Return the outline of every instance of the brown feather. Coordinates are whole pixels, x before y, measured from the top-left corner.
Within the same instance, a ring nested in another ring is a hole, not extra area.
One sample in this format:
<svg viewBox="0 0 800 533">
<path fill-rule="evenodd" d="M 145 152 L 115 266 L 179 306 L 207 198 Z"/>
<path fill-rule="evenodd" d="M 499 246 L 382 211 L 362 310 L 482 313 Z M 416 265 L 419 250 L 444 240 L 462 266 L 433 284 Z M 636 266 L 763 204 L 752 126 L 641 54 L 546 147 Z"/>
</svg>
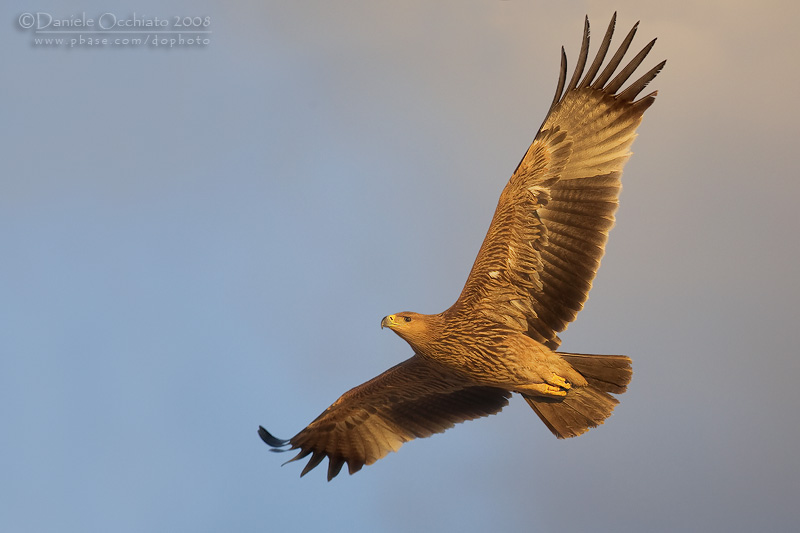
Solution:
<svg viewBox="0 0 800 533">
<path fill-rule="evenodd" d="M 525 395 L 524 398 L 540 418 L 556 437 L 561 439 L 578 436 L 603 423 L 606 418 L 610 416 L 618 402 L 614 397 L 590 385 L 584 387 L 571 389 L 563 399 L 556 400 L 542 397 Z"/>
<path fill-rule="evenodd" d="M 325 457 L 329 458 L 328 479 L 335 477 L 346 461 L 351 474 L 376 461 L 392 451 L 397 451 L 404 442 L 442 432 L 460 422 L 494 414 L 507 405 L 511 392 L 492 387 L 478 386 L 451 374 L 416 355 L 373 379 L 347 392 L 301 432 L 285 442 L 272 436 L 262 427 L 259 432 L 263 440 L 275 450 L 287 446 L 301 451 L 290 462 L 312 455 L 301 475 L 305 474 L 320 464 Z"/>
<path fill-rule="evenodd" d="M 614 94 L 642 62 L 652 47 L 651 42 L 609 83 L 630 45 L 636 30 L 636 25 L 628 34 L 606 68 L 596 80 L 592 82 L 609 47 L 615 19 L 610 24 L 597 55 L 581 83 L 575 83 L 582 73 L 586 58 L 580 60 L 564 94 L 554 103 L 541 129 L 504 190 L 488 232 L 463 291 L 454 307 L 463 316 L 469 316 L 473 308 L 489 306 L 478 300 L 491 300 L 499 293 L 508 293 L 508 287 L 499 286 L 503 280 L 518 279 L 512 274 L 491 277 L 489 273 L 536 264 L 536 272 L 525 272 L 535 283 L 529 286 L 517 284 L 517 297 L 531 304 L 525 329 L 539 341 L 557 345 L 557 334 L 565 329 L 583 307 L 602 258 L 609 233 L 615 222 L 622 169 L 630 154 L 630 147 L 650 96 L 634 103 L 630 101 L 663 68 L 661 63 L 630 86 L 622 100 Z M 534 238 L 526 244 L 514 238 L 520 227 L 537 229 Z M 546 200 L 538 207 L 531 206 L 526 193 L 533 187 Z M 585 27 L 581 56 L 588 45 L 588 27 Z M 512 257 L 525 260 L 510 261 Z"/>
</svg>

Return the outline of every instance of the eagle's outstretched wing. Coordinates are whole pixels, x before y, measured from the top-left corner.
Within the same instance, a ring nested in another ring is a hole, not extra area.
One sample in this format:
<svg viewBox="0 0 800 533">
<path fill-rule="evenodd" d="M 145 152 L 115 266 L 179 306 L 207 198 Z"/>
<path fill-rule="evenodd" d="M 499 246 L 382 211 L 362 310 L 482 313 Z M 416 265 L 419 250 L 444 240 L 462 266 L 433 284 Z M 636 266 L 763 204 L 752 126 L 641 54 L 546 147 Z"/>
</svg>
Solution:
<svg viewBox="0 0 800 533">
<path fill-rule="evenodd" d="M 477 313 L 521 331 L 554 350 L 560 343 L 557 333 L 564 330 L 583 307 L 600 263 L 618 204 L 622 169 L 631 154 L 630 149 L 645 110 L 654 102 L 655 92 L 638 99 L 639 94 L 664 66 L 663 61 L 621 90 L 654 45 L 654 39 L 615 75 L 639 25 L 634 26 L 604 69 L 600 70 L 610 45 L 616 19 L 615 14 L 602 41 L 596 57 L 584 74 L 589 49 L 589 25 L 587 17 L 577 67 L 567 84 L 566 56 L 563 49 L 560 78 L 551 108 L 536 137 L 502 193 L 490 227 L 461 295 L 450 311 L 472 316 Z"/>
<path fill-rule="evenodd" d="M 397 451 L 404 442 L 442 432 L 457 423 L 497 413 L 508 403 L 511 392 L 487 386 L 475 386 L 415 355 L 373 379 L 347 392 L 304 429 L 287 441 L 275 438 L 262 427 L 258 429 L 260 437 L 277 452 L 285 448 L 301 450 L 290 462 L 312 454 L 301 475 L 316 467 L 326 456 L 329 460 L 328 481 L 336 476 L 346 461 L 351 474 L 383 457 L 391 451 Z"/>
</svg>

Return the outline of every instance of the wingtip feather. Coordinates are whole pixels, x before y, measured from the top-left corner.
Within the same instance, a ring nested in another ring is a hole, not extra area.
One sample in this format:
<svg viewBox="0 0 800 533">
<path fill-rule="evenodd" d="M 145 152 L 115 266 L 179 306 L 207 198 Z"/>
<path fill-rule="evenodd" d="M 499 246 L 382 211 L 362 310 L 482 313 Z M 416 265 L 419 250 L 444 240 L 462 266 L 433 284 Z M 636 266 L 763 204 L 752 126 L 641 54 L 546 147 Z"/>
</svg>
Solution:
<svg viewBox="0 0 800 533">
<path fill-rule="evenodd" d="M 266 430 L 263 426 L 259 426 L 258 433 L 260 437 L 266 444 L 275 449 L 283 448 L 289 444 L 288 440 L 279 439 L 274 436 Z M 286 451 L 284 450 L 274 450 L 277 451 Z"/>
</svg>

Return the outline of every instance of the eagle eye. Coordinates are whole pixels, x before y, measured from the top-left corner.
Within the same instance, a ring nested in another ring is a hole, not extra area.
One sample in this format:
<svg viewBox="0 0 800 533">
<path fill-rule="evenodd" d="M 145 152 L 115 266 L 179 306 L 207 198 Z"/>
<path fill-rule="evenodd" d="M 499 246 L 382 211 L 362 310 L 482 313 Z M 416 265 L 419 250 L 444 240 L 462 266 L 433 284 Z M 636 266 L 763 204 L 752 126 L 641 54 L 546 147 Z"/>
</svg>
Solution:
<svg viewBox="0 0 800 533">
<path fill-rule="evenodd" d="M 405 316 L 407 317 L 403 317 L 406 323 L 407 322 L 411 322 L 411 317 Z"/>
</svg>

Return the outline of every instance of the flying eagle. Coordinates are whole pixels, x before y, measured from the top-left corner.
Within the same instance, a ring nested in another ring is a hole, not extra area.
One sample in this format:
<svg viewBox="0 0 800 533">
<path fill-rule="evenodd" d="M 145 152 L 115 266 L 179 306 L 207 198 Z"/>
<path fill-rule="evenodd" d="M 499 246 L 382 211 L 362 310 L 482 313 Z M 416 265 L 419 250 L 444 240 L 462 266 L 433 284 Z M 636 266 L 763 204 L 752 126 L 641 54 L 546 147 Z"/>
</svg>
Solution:
<svg viewBox="0 0 800 533">
<path fill-rule="evenodd" d="M 384 316 L 380 326 L 390 328 L 413 348 L 414 356 L 344 394 L 309 425 L 289 440 L 277 439 L 261 426 L 258 435 L 275 451 L 300 450 L 290 462 L 311 455 L 301 477 L 328 457 L 328 481 L 337 475 L 346 462 L 350 475 L 401 447 L 402 443 L 445 431 L 457 423 L 497 413 L 506 405 L 513 392 L 520 393 L 556 438 L 574 437 L 604 422 L 619 401 L 610 394 L 624 393 L 632 375 L 631 360 L 626 356 L 575 354 L 555 351 L 561 343 L 557 333 L 564 331 L 586 302 L 617 210 L 621 175 L 643 114 L 653 103 L 657 92 L 636 98 L 665 65 L 665 60 L 622 89 L 654 45 L 655 38 L 616 74 L 638 27 L 634 25 L 602 72 L 601 67 L 609 49 L 616 20 L 615 13 L 588 71 L 589 25 L 587 16 L 577 66 L 567 83 L 566 55 L 562 46 L 560 77 L 553 102 L 537 135 L 502 192 L 490 227 L 460 296 L 450 308 L 435 316 L 406 312 Z"/>
</svg>

